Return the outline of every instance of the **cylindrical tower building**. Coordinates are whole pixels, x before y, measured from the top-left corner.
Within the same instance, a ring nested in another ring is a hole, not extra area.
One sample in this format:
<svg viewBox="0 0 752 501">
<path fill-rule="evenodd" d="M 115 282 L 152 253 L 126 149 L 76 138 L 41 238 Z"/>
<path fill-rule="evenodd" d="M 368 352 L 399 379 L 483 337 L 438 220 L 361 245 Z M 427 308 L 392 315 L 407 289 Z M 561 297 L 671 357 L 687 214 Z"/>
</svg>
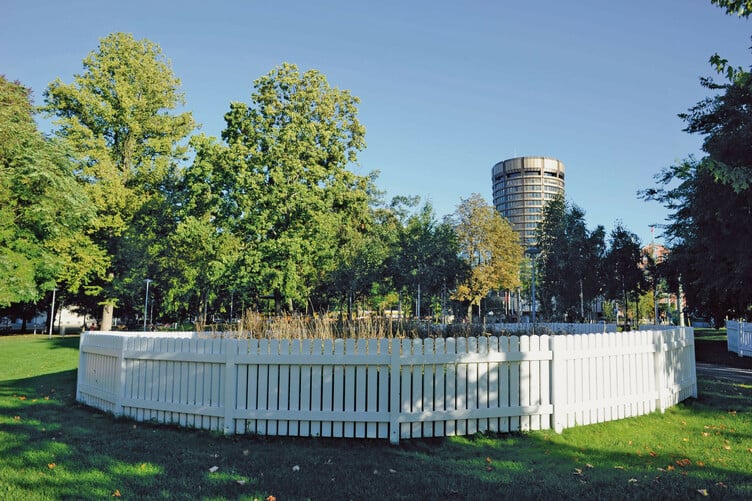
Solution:
<svg viewBox="0 0 752 501">
<path fill-rule="evenodd" d="M 564 194 L 565 186 L 565 171 L 564 164 L 556 159 L 545 157 L 516 157 L 499 162 L 492 168 L 493 202 L 495 207 L 511 224 L 520 237 L 521 244 L 526 247 L 536 244 L 535 234 L 538 223 L 542 220 L 543 206 L 558 194 Z"/>
</svg>

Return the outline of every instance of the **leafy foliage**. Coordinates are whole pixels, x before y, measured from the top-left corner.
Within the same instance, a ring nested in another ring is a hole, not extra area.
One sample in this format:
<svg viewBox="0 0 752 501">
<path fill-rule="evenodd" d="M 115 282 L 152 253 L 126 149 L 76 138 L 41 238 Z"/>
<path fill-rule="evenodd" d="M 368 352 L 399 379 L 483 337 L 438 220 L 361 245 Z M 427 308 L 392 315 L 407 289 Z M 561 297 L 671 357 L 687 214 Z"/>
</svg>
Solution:
<svg viewBox="0 0 752 501">
<path fill-rule="evenodd" d="M 479 305 L 481 300 L 493 289 L 513 289 L 519 285 L 519 271 L 523 256 L 523 249 L 519 242 L 519 237 L 513 230 L 511 226 L 494 208 L 487 204 L 479 194 L 475 194 L 462 201 L 455 213 L 454 225 L 459 245 L 460 255 L 470 270 L 468 277 L 459 284 L 453 295 L 454 299 L 468 303 L 468 315 L 473 305 Z"/>
<path fill-rule="evenodd" d="M 610 244 L 604 260 L 604 273 L 608 297 L 615 298 L 621 296 L 626 309 L 630 296 L 642 294 L 647 291 L 649 284 L 642 264 L 643 256 L 639 237 L 625 228 L 619 221 L 610 234 Z"/>
<path fill-rule="evenodd" d="M 697 160 L 690 158 L 663 171 L 659 181 L 663 185 L 676 185 L 670 188 L 649 190 L 644 191 L 644 197 L 658 200 L 673 210 L 666 233 L 672 242 L 672 251 L 666 263 L 666 272 L 675 282 L 680 279 L 685 288 L 688 303 L 691 307 L 720 319 L 729 315 L 733 317 L 744 317 L 749 315 L 749 307 L 752 303 L 752 292 L 748 289 L 752 280 L 752 255 L 748 244 L 752 239 L 752 201 L 748 195 L 736 192 L 732 187 L 716 181 L 710 159 Z"/>
<path fill-rule="evenodd" d="M 147 40 L 135 40 L 131 34 L 115 33 L 101 40 L 98 49 L 87 56 L 83 63 L 84 73 L 74 76 L 74 82 L 68 85 L 56 79 L 47 89 L 45 111 L 57 119 L 57 134 L 71 143 L 77 164 L 76 173 L 96 211 L 92 236 L 112 261 L 105 280 L 100 280 L 89 289 L 90 294 L 103 294 L 105 298 L 128 297 L 142 290 L 144 278 L 151 274 L 146 262 L 160 250 L 154 248 L 162 236 L 156 229 L 168 230 L 172 222 L 154 217 L 165 212 L 165 199 L 178 164 L 187 155 L 187 145 L 180 143 L 195 127 L 190 113 L 173 113 L 183 102 L 183 95 L 178 92 L 180 83 L 157 45 Z"/>
<path fill-rule="evenodd" d="M 363 127 L 357 119 L 357 99 L 348 92 L 330 87 L 322 73 L 312 70 L 301 74 L 294 65 L 284 64 L 255 82 L 250 104 L 233 103 L 225 117 L 227 126 L 223 133 L 227 146 L 215 160 L 217 187 L 223 198 L 218 214 L 219 226 L 236 236 L 250 254 L 244 254 L 242 281 L 252 282 L 261 293 L 274 295 L 278 310 L 283 297 L 291 305 L 305 300 L 319 277 L 335 268 L 337 249 L 345 248 L 368 224 L 370 178 L 355 175 L 345 167 L 357 159 L 357 152 L 365 147 Z"/>
<path fill-rule="evenodd" d="M 602 262 L 606 251 L 604 227 L 600 226 L 591 232 L 586 227 L 584 211 L 575 205 L 568 205 L 563 196 L 559 195 L 544 207 L 543 219 L 537 230 L 540 256 L 537 260 L 540 272 L 540 299 L 544 316 L 556 320 L 572 320 L 582 317 L 586 308 L 590 310 L 594 299 L 603 293 Z"/>
<path fill-rule="evenodd" d="M 105 256 L 94 247 L 89 237 L 83 232 L 94 216 L 88 199 L 80 186 L 76 183 L 64 143 L 47 139 L 37 130 L 29 91 L 19 84 L 10 82 L 0 76 L 0 277 L 0 306 L 21 302 L 35 302 L 60 282 L 69 290 L 75 291 L 101 271 L 106 263 Z"/>
</svg>

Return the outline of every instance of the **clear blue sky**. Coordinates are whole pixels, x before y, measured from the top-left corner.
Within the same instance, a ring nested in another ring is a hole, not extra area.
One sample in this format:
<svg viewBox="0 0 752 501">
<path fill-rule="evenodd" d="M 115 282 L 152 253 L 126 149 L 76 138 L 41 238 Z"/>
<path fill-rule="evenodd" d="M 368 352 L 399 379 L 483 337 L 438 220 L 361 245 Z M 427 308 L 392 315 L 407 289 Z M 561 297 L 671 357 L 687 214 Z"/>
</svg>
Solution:
<svg viewBox="0 0 752 501">
<path fill-rule="evenodd" d="M 700 150 L 701 138 L 682 133 L 683 122 L 676 116 L 709 94 L 699 84 L 699 77 L 714 75 L 707 60 L 716 51 L 738 66 L 750 67 L 750 21 L 729 16 L 706 0 L 538 1 L 332 1 L 130 1 L 124 2 L 3 0 L 0 21 L 0 73 L 33 89 L 40 104 L 45 87 L 58 76 L 66 83 L 82 70 L 81 60 L 109 33 L 123 31 L 159 44 L 183 85 L 188 107 L 206 134 L 219 136 L 230 101 L 249 101 L 253 81 L 283 62 L 296 63 L 301 70 L 316 69 L 325 74 L 331 85 L 348 90 L 361 99 L 359 120 L 367 127 L 367 146 L 354 170 L 362 174 L 379 169 L 378 186 L 391 195 L 417 195 L 433 203 L 438 217 L 453 212 L 460 200 L 478 192 L 491 202 L 491 167 L 500 160 L 523 155 L 555 157 L 565 162 L 567 199 L 585 210 L 589 228 L 600 224 L 610 231 L 618 219 L 649 244 L 651 223 L 662 223 L 667 213 L 660 205 L 637 200 L 636 191 L 654 185 L 653 176 L 661 169 Z"/>
</svg>

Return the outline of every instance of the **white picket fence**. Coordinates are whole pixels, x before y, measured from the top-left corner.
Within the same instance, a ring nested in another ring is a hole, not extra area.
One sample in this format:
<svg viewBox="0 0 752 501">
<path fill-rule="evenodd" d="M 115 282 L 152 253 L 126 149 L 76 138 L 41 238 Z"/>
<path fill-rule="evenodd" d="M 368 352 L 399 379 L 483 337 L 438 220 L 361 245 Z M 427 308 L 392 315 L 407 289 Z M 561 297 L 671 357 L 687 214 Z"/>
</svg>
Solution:
<svg viewBox="0 0 752 501">
<path fill-rule="evenodd" d="M 87 405 L 139 421 L 150 421 L 234 433 L 301 436 L 385 438 L 396 444 L 400 439 L 472 434 L 485 431 L 500 432 L 563 428 L 636 416 L 664 409 L 697 393 L 693 332 L 690 327 L 663 331 L 544 336 L 494 336 L 474 338 L 420 339 L 275 340 L 202 339 L 189 334 L 87 333 L 81 336 L 77 400 Z"/>
<path fill-rule="evenodd" d="M 740 356 L 752 356 L 752 324 L 738 321 L 726 321 L 727 335 L 727 347 L 728 351 L 736 353 Z"/>
</svg>

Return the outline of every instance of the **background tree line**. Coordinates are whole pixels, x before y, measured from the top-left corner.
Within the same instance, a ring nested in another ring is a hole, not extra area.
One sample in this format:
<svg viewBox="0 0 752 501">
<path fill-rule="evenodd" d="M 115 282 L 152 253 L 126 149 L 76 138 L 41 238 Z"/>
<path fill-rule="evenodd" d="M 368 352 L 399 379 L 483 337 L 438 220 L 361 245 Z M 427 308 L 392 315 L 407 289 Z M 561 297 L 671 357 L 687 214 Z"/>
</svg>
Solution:
<svg viewBox="0 0 752 501">
<path fill-rule="evenodd" d="M 62 303 L 101 318 L 106 329 L 114 316 L 133 319 L 140 314 L 148 279 L 157 321 L 210 320 L 216 315 L 226 319 L 250 308 L 257 310 L 323 312 L 336 309 L 350 316 L 355 305 L 377 310 L 398 308 L 410 314 L 437 314 L 451 306 L 453 296 L 470 304 L 490 289 L 514 280 L 521 252 L 510 226 L 477 196 L 461 203 L 463 213 L 439 221 L 430 206 L 408 196 L 386 202 L 375 185 L 376 173 L 360 177 L 349 169 L 365 145 L 365 129 L 357 117 L 358 99 L 346 91 L 331 87 L 322 73 L 312 70 L 302 73 L 292 64 L 282 64 L 254 82 L 249 103 L 230 103 L 221 139 L 198 134 L 191 114 L 185 110 L 179 82 L 157 44 L 118 32 L 102 39 L 71 83 L 56 80 L 44 91 L 44 104 L 35 110 L 29 91 L 19 83 L 1 79 L 0 149 L 1 187 L 0 236 L 0 306 L 13 316 L 29 317 L 46 307 L 53 287 Z M 484 258 L 471 260 L 456 227 L 494 216 L 483 224 L 494 232 L 483 236 Z M 492 278 L 463 289 L 473 293 L 455 293 L 480 265 Z M 38 111 L 54 120 L 54 134 L 45 137 L 33 121 Z"/>
<path fill-rule="evenodd" d="M 321 73 L 284 63 L 256 81 L 248 103 L 230 103 L 220 139 L 199 134 L 180 91 L 180 83 L 157 45 L 119 32 L 102 39 L 71 83 L 53 81 L 44 93 L 44 105 L 34 108 L 29 90 L 0 76 L 0 309 L 25 319 L 46 308 L 53 288 L 64 303 L 101 318 L 106 327 L 115 311 L 120 318 L 133 318 L 142 312 L 146 279 L 152 280 L 150 304 L 157 305 L 154 321 L 211 320 L 210 314 L 228 318 L 246 309 L 313 312 L 336 311 L 349 316 L 358 305 L 377 312 L 395 308 L 408 314 L 440 316 L 452 307 L 459 316 L 471 316 L 491 290 L 519 290 L 524 296 L 531 283 L 530 260 L 507 222 L 477 194 L 461 201 L 455 213 L 438 220 L 431 206 L 409 196 L 386 201 L 376 186 L 377 173 L 360 176 L 349 169 L 365 146 L 365 129 L 357 118 L 358 98 L 330 85 Z M 727 80 L 723 85 L 704 78 L 702 84 L 723 94 L 703 101 L 684 115 L 688 132 L 704 134 L 706 158 L 687 160 L 662 172 L 659 183 L 679 181 L 678 187 L 647 189 L 641 196 L 662 201 L 674 211 L 665 233 L 672 241 L 670 258 L 658 265 L 642 252 L 640 240 L 619 222 L 607 238 L 603 227 L 587 230 L 584 211 L 561 198 L 547 205 L 535 257 L 541 314 L 549 320 L 575 320 L 610 314 L 611 300 L 637 305 L 646 292 L 683 285 L 692 308 L 717 315 L 746 315 L 750 302 L 748 237 L 750 232 L 749 73 L 715 55 L 710 61 Z M 33 118 L 40 112 L 56 121 L 53 135 L 41 134 Z M 749 2 L 715 2 L 734 13 L 749 15 Z"/>
</svg>

